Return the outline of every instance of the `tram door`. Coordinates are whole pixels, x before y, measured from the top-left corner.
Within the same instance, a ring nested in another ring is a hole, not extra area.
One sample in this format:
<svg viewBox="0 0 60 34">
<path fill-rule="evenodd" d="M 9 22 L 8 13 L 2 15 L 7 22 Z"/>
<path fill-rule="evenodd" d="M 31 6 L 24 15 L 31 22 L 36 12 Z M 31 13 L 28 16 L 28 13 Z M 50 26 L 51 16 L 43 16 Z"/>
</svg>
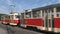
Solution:
<svg viewBox="0 0 60 34">
<path fill-rule="evenodd" d="M 43 11 L 44 15 L 43 13 L 43 26 L 46 31 L 52 31 L 53 29 L 53 15 L 51 10 L 46 10 L 48 11 Z"/>
<path fill-rule="evenodd" d="M 11 23 L 13 23 L 13 19 L 14 19 L 13 15 L 10 15 L 10 19 Z"/>
<path fill-rule="evenodd" d="M 24 24 L 24 13 L 21 13 L 22 19 L 21 17 L 21 21 L 22 23 L 20 24 Z"/>
</svg>

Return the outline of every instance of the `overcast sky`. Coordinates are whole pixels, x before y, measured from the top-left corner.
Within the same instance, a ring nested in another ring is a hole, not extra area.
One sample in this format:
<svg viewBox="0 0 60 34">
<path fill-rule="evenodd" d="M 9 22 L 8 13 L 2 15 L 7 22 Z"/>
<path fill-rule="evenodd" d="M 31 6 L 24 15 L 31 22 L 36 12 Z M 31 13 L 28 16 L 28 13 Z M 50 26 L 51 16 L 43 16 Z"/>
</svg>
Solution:
<svg viewBox="0 0 60 34">
<path fill-rule="evenodd" d="M 60 0 L 0 0 L 0 13 L 2 13 L 9 14 L 11 6 L 10 8 L 10 5 L 13 4 L 15 5 L 15 11 L 13 12 L 19 12 L 19 13 L 23 11 L 23 10 L 36 8 L 41 7 L 48 5 L 59 3 L 60 3 Z"/>
</svg>

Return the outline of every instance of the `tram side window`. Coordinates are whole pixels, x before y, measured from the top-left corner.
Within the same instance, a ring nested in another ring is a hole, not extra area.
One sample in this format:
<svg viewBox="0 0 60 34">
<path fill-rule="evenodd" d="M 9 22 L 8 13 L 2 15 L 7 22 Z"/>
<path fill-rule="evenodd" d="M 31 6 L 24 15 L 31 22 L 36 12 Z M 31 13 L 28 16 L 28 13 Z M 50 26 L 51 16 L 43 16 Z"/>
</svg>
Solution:
<svg viewBox="0 0 60 34">
<path fill-rule="evenodd" d="M 33 17 L 36 18 L 40 18 L 40 12 L 39 11 L 37 12 L 33 12 Z"/>
<path fill-rule="evenodd" d="M 10 20 L 10 15 L 9 18 Z"/>
<path fill-rule="evenodd" d="M 20 16 L 19 15 L 15 15 L 16 18 L 20 18 Z"/>
<path fill-rule="evenodd" d="M 31 18 L 31 13 L 26 13 L 26 18 Z"/>
<path fill-rule="evenodd" d="M 57 17 L 60 17 L 60 7 L 58 8 L 57 9 Z"/>
<path fill-rule="evenodd" d="M 10 14 L 10 18 L 11 20 L 14 19 L 12 14 L 11 16 Z"/>
</svg>

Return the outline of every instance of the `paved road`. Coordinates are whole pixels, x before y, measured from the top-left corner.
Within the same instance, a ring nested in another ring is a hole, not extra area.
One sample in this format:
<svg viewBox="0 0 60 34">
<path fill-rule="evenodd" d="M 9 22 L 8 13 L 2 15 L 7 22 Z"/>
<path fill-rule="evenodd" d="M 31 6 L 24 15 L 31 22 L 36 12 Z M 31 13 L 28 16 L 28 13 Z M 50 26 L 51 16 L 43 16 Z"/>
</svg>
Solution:
<svg viewBox="0 0 60 34">
<path fill-rule="evenodd" d="M 21 28 L 16 26 L 16 27 L 11 26 L 7 25 L 4 25 L 0 23 L 0 28 L 2 28 L 4 32 L 4 33 L 1 33 L 4 34 L 5 33 L 6 34 L 48 34 L 50 33 L 46 33 L 34 31 Z"/>
<path fill-rule="evenodd" d="M 7 34 L 7 31 L 5 29 L 1 28 L 0 29 L 0 34 Z"/>
<path fill-rule="evenodd" d="M 0 29 L 3 29 L 1 34 L 3 34 L 4 29 L 5 30 L 4 34 L 43 34 L 41 33 L 40 33 L 33 31 L 21 28 L 17 27 L 9 26 L 10 25 L 5 25 L 0 23 Z"/>
</svg>

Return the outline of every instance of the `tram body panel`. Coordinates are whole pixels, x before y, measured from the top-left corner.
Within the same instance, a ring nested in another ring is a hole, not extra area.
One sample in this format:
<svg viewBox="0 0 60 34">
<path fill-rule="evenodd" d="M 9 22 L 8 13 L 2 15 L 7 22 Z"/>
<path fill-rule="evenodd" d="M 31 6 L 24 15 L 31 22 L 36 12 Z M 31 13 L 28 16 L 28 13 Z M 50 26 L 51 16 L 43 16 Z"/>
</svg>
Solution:
<svg viewBox="0 0 60 34">
<path fill-rule="evenodd" d="M 4 21 L 6 22 L 4 23 L 9 24 L 10 22 L 10 20 L 8 19 Z"/>
<path fill-rule="evenodd" d="M 13 19 L 14 23 L 18 23 L 20 21 L 18 20 L 14 20 Z"/>
<path fill-rule="evenodd" d="M 5 23 L 5 20 L 2 20 L 2 23 Z"/>
<path fill-rule="evenodd" d="M 25 20 L 25 24 L 28 25 L 33 25 L 38 26 L 42 26 L 42 19 L 40 18 L 28 18 L 26 19 Z"/>
<path fill-rule="evenodd" d="M 5 23 L 5 17 L 3 15 L 1 18 L 2 23 Z"/>
<path fill-rule="evenodd" d="M 54 18 L 54 31 L 56 32 L 60 32 L 60 18 Z"/>
<path fill-rule="evenodd" d="M 54 18 L 54 27 L 56 28 L 60 28 L 60 18 Z"/>
</svg>

